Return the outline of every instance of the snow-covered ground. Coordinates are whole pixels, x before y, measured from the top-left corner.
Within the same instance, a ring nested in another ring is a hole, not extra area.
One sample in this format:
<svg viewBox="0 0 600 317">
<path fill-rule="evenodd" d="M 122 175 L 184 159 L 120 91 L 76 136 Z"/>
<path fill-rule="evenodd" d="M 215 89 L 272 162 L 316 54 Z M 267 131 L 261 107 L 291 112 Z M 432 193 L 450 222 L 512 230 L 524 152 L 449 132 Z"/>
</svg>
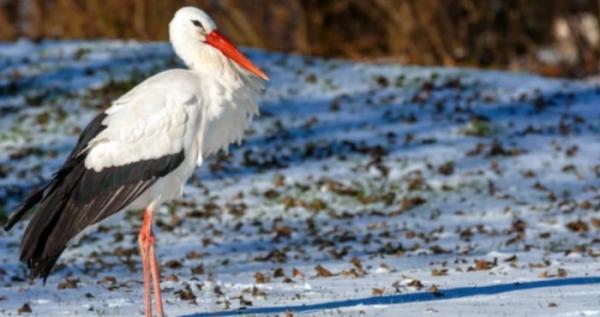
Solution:
<svg viewBox="0 0 600 317">
<path fill-rule="evenodd" d="M 163 267 L 163 288 L 168 316 L 295 315 L 330 316 L 600 316 L 600 88 L 592 84 L 501 72 L 366 64 L 250 51 L 250 56 L 271 75 L 271 84 L 261 104 L 262 115 L 253 124 L 243 145 L 211 159 L 198 169 L 181 200 L 164 207 L 157 219 L 158 251 Z M 73 145 L 80 130 L 94 114 L 151 73 L 176 66 L 170 49 L 165 43 L 142 44 L 131 42 L 21 42 L 0 44 L 0 205 L 5 215 L 32 188 L 51 176 Z M 111 218 L 65 252 L 45 286 L 39 281 L 30 281 L 18 258 L 18 246 L 25 222 L 8 233 L 0 232 L 0 315 L 77 316 L 138 316 L 143 314 L 143 297 L 137 241 L 141 212 L 128 211 Z"/>
</svg>

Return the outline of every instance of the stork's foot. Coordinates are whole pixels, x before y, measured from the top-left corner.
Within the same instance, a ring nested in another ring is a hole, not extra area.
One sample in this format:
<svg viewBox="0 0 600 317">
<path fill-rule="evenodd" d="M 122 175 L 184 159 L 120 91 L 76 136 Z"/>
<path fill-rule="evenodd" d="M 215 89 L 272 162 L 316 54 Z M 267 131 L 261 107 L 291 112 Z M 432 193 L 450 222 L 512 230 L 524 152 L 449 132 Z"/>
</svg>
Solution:
<svg viewBox="0 0 600 317">
<path fill-rule="evenodd" d="M 158 317 L 164 317 L 161 292 L 160 287 L 160 274 L 154 247 L 155 239 L 152 230 L 152 219 L 153 209 L 151 205 L 145 210 L 143 224 L 138 239 L 143 270 L 144 278 L 145 310 L 146 317 L 152 317 L 151 298 L 150 281 L 151 277 L 154 290 L 156 311 Z"/>
</svg>

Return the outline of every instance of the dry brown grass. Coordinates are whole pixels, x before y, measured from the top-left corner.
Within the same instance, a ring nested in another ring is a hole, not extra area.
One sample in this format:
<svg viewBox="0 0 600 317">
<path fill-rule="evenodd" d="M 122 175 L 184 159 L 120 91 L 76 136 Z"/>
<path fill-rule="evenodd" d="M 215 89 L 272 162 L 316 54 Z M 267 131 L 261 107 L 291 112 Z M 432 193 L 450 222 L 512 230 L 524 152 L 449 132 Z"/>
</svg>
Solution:
<svg viewBox="0 0 600 317">
<path fill-rule="evenodd" d="M 133 38 L 145 40 L 164 40 L 167 36 L 167 24 L 176 9 L 187 4 L 203 8 L 213 16 L 223 31 L 239 43 L 275 50 L 297 52 L 325 56 L 343 56 L 357 59 L 379 57 L 394 58 L 408 63 L 429 64 L 507 67 L 519 58 L 527 57 L 541 45 L 547 45 L 553 41 L 552 26 L 556 18 L 585 11 L 598 15 L 598 0 L 571 1 L 567 0 L 543 1 L 517 0 L 345 0 L 330 1 L 310 0 L 224 0 L 220 1 L 202 0 L 152 0 L 9 0 L 0 2 L 0 39 L 9 40 L 24 36 L 35 39 L 44 38 Z M 597 52 L 588 53 L 591 48 L 580 42 L 580 63 L 597 62 Z"/>
</svg>

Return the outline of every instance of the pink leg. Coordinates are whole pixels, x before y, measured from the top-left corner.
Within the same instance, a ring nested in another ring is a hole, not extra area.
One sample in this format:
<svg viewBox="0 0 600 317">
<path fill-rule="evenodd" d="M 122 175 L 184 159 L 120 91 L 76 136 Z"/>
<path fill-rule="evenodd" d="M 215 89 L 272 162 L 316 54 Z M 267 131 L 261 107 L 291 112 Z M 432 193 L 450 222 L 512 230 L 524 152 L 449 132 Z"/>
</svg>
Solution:
<svg viewBox="0 0 600 317">
<path fill-rule="evenodd" d="M 150 255 L 149 253 L 150 261 L 150 265 L 152 276 L 154 289 L 155 301 L 156 309 L 158 317 L 163 317 L 163 306 L 160 285 L 160 270 L 155 253 L 154 244 L 150 245 Z"/>
<path fill-rule="evenodd" d="M 152 222 L 153 208 L 152 205 L 145 210 L 143 224 L 139 236 L 140 252 L 142 259 L 144 274 L 145 309 L 146 317 L 152 317 L 151 302 L 151 297 L 150 282 L 151 274 L 153 281 L 157 313 L 158 317 L 162 317 L 163 313 L 162 296 L 161 298 L 160 289 L 159 272 L 154 249 L 154 244 L 155 240 L 152 231 Z"/>
<path fill-rule="evenodd" d="M 148 251 L 146 247 L 146 234 L 143 225 L 138 238 L 140 250 L 140 254 L 142 263 L 144 280 L 145 309 L 145 317 L 152 317 L 151 301 L 150 278 L 150 269 L 149 264 Z"/>
</svg>

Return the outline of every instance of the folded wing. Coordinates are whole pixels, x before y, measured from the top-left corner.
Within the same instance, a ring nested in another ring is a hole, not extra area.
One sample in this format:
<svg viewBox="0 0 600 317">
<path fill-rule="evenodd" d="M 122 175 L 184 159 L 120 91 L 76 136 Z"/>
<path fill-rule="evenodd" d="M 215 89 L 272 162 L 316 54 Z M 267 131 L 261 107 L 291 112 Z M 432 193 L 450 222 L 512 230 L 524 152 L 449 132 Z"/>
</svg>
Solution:
<svg viewBox="0 0 600 317">
<path fill-rule="evenodd" d="M 185 134 L 188 117 L 184 107 L 162 105 L 156 103 L 147 105 L 135 104 L 116 105 L 96 117 L 84 130 L 75 148 L 62 167 L 45 187 L 31 195 L 11 216 L 5 227 L 8 231 L 29 209 L 39 206 L 28 226 L 21 242 L 21 260 L 27 264 L 33 276 L 39 276 L 46 279 L 52 268 L 70 240 L 86 228 L 125 208 L 160 178 L 174 170 L 184 161 L 185 155 L 183 140 Z"/>
</svg>

